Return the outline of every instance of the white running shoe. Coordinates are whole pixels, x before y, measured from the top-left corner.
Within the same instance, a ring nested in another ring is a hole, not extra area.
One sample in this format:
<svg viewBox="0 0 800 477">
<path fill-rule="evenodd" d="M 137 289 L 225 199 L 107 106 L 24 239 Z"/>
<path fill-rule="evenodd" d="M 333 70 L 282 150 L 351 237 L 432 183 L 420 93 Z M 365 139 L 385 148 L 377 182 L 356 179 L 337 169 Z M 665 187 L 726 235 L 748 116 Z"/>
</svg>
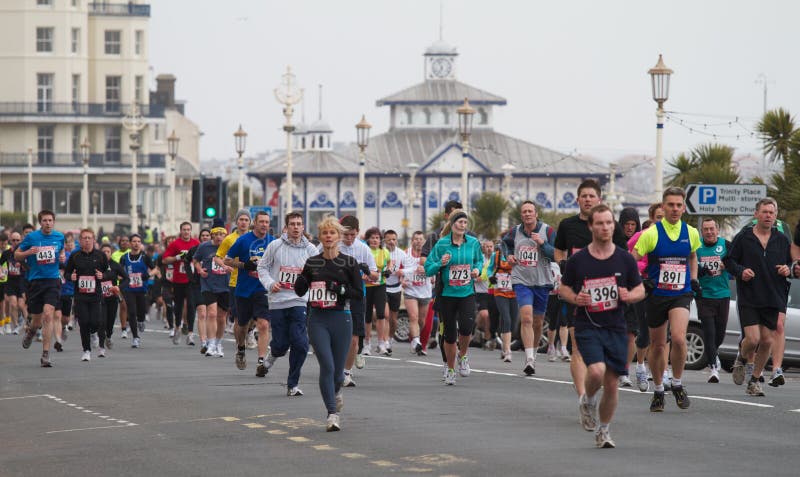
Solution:
<svg viewBox="0 0 800 477">
<path fill-rule="evenodd" d="M 619 376 L 619 381 L 618 386 L 621 388 L 632 388 L 633 384 L 629 376 L 625 375 L 623 376 Z"/>
<path fill-rule="evenodd" d="M 460 376 L 465 377 L 469 377 L 471 370 L 469 365 L 468 356 L 462 356 L 459 360 L 458 367 L 458 371 Z"/>
<path fill-rule="evenodd" d="M 255 349 L 257 346 L 257 342 L 254 333 L 254 331 L 250 331 L 247 336 L 246 341 L 246 348 L 249 349 Z"/>
<path fill-rule="evenodd" d="M 105 341 L 106 348 L 109 350 L 113 349 L 113 342 L 111 337 L 107 337 Z"/>
<path fill-rule="evenodd" d="M 340 416 L 336 413 L 332 413 L 328 415 L 326 425 L 326 431 L 330 432 L 341 431 L 340 420 Z"/>
<path fill-rule="evenodd" d="M 90 361 L 91 357 L 91 352 L 89 351 L 84 351 L 81 358 L 81 361 L 87 362 Z"/>
<path fill-rule="evenodd" d="M 548 360 L 550 362 L 554 362 L 558 359 L 558 354 L 554 346 L 549 344 L 547 352 Z"/>
<path fill-rule="evenodd" d="M 456 381 L 456 377 L 455 370 L 452 369 L 448 369 L 446 373 L 444 381 L 445 385 L 455 385 Z"/>
<path fill-rule="evenodd" d="M 363 354 L 357 354 L 355 358 L 355 365 L 357 369 L 363 369 L 366 363 L 366 360 Z"/>
<path fill-rule="evenodd" d="M 222 344 L 221 342 L 216 344 L 216 352 L 215 356 L 220 358 L 224 358 L 224 353 Z"/>
<path fill-rule="evenodd" d="M 278 359 L 278 357 L 275 357 L 270 353 L 269 352 L 264 363 L 264 365 L 268 371 L 270 369 Z"/>
<path fill-rule="evenodd" d="M 122 330 L 121 334 L 121 338 L 123 339 L 127 339 L 128 337 L 128 332 L 127 328 L 123 330 Z"/>
<path fill-rule="evenodd" d="M 102 358 L 106 357 L 106 352 L 105 348 L 101 348 L 103 347 L 99 348 L 97 352 L 97 356 L 98 358 Z"/>
<path fill-rule="evenodd" d="M 172 327 L 169 331 L 169 337 L 172 338 L 174 337 L 175 333 L 174 327 L 173 329 Z"/>
<path fill-rule="evenodd" d="M 597 411 L 596 406 L 592 406 L 589 402 L 585 394 L 580 397 L 579 402 L 580 423 L 584 429 L 589 432 L 594 431 L 597 425 L 596 417 Z"/>
<path fill-rule="evenodd" d="M 13 329 L 10 323 L 6 323 L 5 327 L 5 333 L 9 335 L 13 333 Z"/>
<path fill-rule="evenodd" d="M 596 443 L 597 448 L 615 448 L 615 443 L 611 438 L 607 427 L 598 427 L 595 433 L 595 437 Z"/>
<path fill-rule="evenodd" d="M 140 338 L 135 338 L 132 340 L 132 344 L 131 347 L 134 348 L 139 348 L 140 346 Z"/>
<path fill-rule="evenodd" d="M 296 386 L 293 387 L 288 389 L 287 390 L 287 396 L 294 397 L 301 396 L 305 395 L 304 394 L 300 388 Z"/>
<path fill-rule="evenodd" d="M 186 338 L 186 344 L 190 346 L 194 346 L 195 345 L 194 338 L 194 334 L 193 332 L 189 332 Z"/>
<path fill-rule="evenodd" d="M 351 374 L 349 373 L 345 373 L 343 382 L 342 387 L 355 387 L 356 385 L 355 381 L 353 379 Z"/>
</svg>

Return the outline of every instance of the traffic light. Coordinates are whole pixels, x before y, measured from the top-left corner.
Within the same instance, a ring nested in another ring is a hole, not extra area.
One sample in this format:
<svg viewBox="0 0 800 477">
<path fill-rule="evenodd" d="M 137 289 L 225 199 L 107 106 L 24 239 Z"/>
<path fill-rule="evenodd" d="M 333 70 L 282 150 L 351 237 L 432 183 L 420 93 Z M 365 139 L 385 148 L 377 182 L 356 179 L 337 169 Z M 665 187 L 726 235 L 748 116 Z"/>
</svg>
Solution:
<svg viewBox="0 0 800 477">
<path fill-rule="evenodd" d="M 205 219 L 212 219 L 216 218 L 220 215 L 221 209 L 222 195 L 221 178 L 217 177 L 211 178 L 203 178 L 202 183 L 202 217 Z"/>
</svg>

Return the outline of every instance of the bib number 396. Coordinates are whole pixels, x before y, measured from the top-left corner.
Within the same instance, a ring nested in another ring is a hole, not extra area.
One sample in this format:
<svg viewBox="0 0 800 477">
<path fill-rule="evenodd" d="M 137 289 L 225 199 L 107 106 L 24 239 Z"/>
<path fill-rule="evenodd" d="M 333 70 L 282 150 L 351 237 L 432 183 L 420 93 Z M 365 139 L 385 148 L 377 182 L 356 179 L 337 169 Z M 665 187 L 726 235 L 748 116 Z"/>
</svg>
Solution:
<svg viewBox="0 0 800 477">
<path fill-rule="evenodd" d="M 618 305 L 619 292 L 617 283 L 615 277 L 606 277 L 602 278 L 588 279 L 584 281 L 584 287 L 591 296 L 591 302 L 587 309 L 591 312 L 602 312 L 616 309 Z"/>
</svg>

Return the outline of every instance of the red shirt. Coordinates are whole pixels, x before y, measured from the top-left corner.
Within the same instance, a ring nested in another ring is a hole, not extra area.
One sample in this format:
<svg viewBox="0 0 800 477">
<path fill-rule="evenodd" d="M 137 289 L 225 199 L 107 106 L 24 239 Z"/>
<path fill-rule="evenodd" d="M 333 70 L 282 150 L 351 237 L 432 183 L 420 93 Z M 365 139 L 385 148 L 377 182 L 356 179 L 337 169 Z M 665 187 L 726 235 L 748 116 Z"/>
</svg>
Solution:
<svg viewBox="0 0 800 477">
<path fill-rule="evenodd" d="M 193 247 L 199 245 L 199 241 L 193 237 L 188 241 L 178 238 L 169 245 L 164 253 L 163 257 L 175 257 L 180 254 L 189 250 Z M 184 284 L 188 283 L 188 277 L 186 272 L 191 263 L 187 260 L 177 260 L 174 264 L 172 283 L 180 284 Z"/>
</svg>

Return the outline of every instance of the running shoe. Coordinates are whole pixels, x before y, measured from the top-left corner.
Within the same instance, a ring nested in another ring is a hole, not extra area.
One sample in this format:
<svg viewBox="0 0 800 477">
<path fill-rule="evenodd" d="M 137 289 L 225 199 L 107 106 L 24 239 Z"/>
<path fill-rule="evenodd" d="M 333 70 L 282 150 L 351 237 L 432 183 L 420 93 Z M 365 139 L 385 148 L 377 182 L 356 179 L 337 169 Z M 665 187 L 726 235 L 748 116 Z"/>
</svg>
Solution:
<svg viewBox="0 0 800 477">
<path fill-rule="evenodd" d="M 188 324 L 184 322 L 181 327 L 181 332 L 183 335 L 187 335 L 189 332 L 188 328 Z"/>
<path fill-rule="evenodd" d="M 143 322 L 138 322 L 138 331 L 141 333 L 145 331 L 145 322 L 141 321 Z"/>
<path fill-rule="evenodd" d="M 29 328 L 25 334 L 22 341 L 22 346 L 24 349 L 28 349 L 31 345 L 34 338 L 36 334 L 36 332 L 33 328 Z"/>
<path fill-rule="evenodd" d="M 554 346 L 550 345 L 548 347 L 547 354 L 549 363 L 550 362 L 554 362 L 558 359 L 557 352 Z"/>
<path fill-rule="evenodd" d="M 619 376 L 619 380 L 618 385 L 621 388 L 632 388 L 633 384 L 631 380 L 628 375 L 622 375 L 624 376 Z"/>
<path fill-rule="evenodd" d="M 175 332 L 174 328 L 170 328 L 169 331 L 169 337 L 172 338 L 175 336 Z"/>
<path fill-rule="evenodd" d="M 506 363 L 511 363 L 512 361 L 512 354 L 510 351 L 504 354 L 503 361 Z"/>
<path fill-rule="evenodd" d="M 664 391 L 654 391 L 653 394 L 650 405 L 650 412 L 663 412 L 665 400 L 664 399 Z"/>
<path fill-rule="evenodd" d="M 364 355 L 362 354 L 357 354 L 355 358 L 355 365 L 357 369 L 363 369 L 365 365 L 366 361 Z"/>
<path fill-rule="evenodd" d="M 341 386 L 339 390 L 335 395 L 336 403 L 336 410 L 338 414 L 343 408 L 344 403 L 343 396 L 343 389 Z"/>
<path fill-rule="evenodd" d="M 42 342 L 43 338 L 42 337 L 42 331 L 40 328 L 36 333 L 36 338 L 35 338 L 37 342 Z"/>
<path fill-rule="evenodd" d="M 206 355 L 210 356 L 208 353 L 209 348 L 207 339 L 203 341 L 201 341 L 200 352 L 201 355 Z"/>
<path fill-rule="evenodd" d="M 113 349 L 113 342 L 111 337 L 107 337 L 105 341 L 105 347 L 109 350 Z"/>
<path fill-rule="evenodd" d="M 732 377 L 734 384 L 738 385 L 742 385 L 744 383 L 745 373 L 744 365 L 739 354 L 737 354 L 736 358 L 733 365 L 732 372 Z"/>
<path fill-rule="evenodd" d="M 648 391 L 649 387 L 649 382 L 647 378 L 647 373 L 646 369 L 641 370 L 637 367 L 636 373 L 636 377 L 638 388 L 640 392 L 644 392 Z"/>
<path fill-rule="evenodd" d="M 91 357 L 91 352 L 89 351 L 83 351 L 82 358 L 81 356 L 81 361 L 87 362 L 90 361 Z"/>
<path fill-rule="evenodd" d="M 52 367 L 52 364 L 49 358 L 49 353 L 46 351 L 44 351 L 40 359 L 40 363 L 41 367 L 48 367 L 46 368 Z"/>
<path fill-rule="evenodd" d="M 250 331 L 247 336 L 246 341 L 246 345 L 247 349 L 254 349 L 257 347 L 257 343 L 254 332 Z"/>
<path fill-rule="evenodd" d="M 186 344 L 190 346 L 194 346 L 195 345 L 194 338 L 194 334 L 193 332 L 189 332 L 186 338 Z"/>
<path fill-rule="evenodd" d="M 224 358 L 224 353 L 222 343 L 218 343 L 216 347 L 216 354 L 215 356 L 220 358 Z"/>
<path fill-rule="evenodd" d="M 534 359 L 530 358 L 529 358 L 527 359 L 526 360 L 526 364 L 523 370 L 525 374 L 525 375 L 530 376 L 535 374 L 535 363 Z"/>
<path fill-rule="evenodd" d="M 460 376 L 465 377 L 469 377 L 471 370 L 469 365 L 468 356 L 462 356 L 459 360 L 458 367 L 458 371 Z"/>
<path fill-rule="evenodd" d="M 351 374 L 346 372 L 344 375 L 344 380 L 342 386 L 345 387 L 355 387 L 356 385 L 355 381 L 353 379 Z"/>
<path fill-rule="evenodd" d="M 105 348 L 101 348 L 103 347 L 99 348 L 97 352 L 97 356 L 98 358 L 102 358 L 106 357 L 106 352 Z"/>
<path fill-rule="evenodd" d="M 746 388 L 746 394 L 752 396 L 765 396 L 763 389 L 760 382 L 756 379 L 751 377 Z"/>
<path fill-rule="evenodd" d="M 56 340 L 53 346 L 57 352 L 62 352 L 63 350 L 63 346 L 60 340 L 56 339 Z"/>
<path fill-rule="evenodd" d="M 243 370 L 246 369 L 246 363 L 245 348 L 239 348 L 236 354 L 236 366 L 239 370 Z"/>
<path fill-rule="evenodd" d="M 128 332 L 127 328 L 125 329 L 123 329 L 121 333 L 121 338 L 123 339 L 127 339 L 128 337 Z"/>
<path fill-rule="evenodd" d="M 133 338 L 131 347 L 134 348 L 139 348 L 141 344 L 140 338 L 136 337 L 134 338 Z"/>
<path fill-rule="evenodd" d="M 11 334 L 13 333 L 13 329 L 10 323 L 6 323 L 4 327 L 5 333 L 10 335 Z"/>
<path fill-rule="evenodd" d="M 444 381 L 445 385 L 455 385 L 456 381 L 456 377 L 455 370 L 451 368 L 447 370 Z"/>
<path fill-rule="evenodd" d="M 717 367 L 713 365 L 710 369 L 710 375 L 707 382 L 710 383 L 719 383 L 719 372 Z"/>
<path fill-rule="evenodd" d="M 747 363 L 744 367 L 744 382 L 748 384 L 751 380 L 753 375 L 754 369 L 754 364 L 752 363 Z"/>
<path fill-rule="evenodd" d="M 594 431 L 597 425 L 596 415 L 597 411 L 596 406 L 592 406 L 589 402 L 585 394 L 579 398 L 579 410 L 580 422 L 583 428 L 588 432 Z"/>
<path fill-rule="evenodd" d="M 368 356 L 371 355 L 371 351 L 370 349 L 371 347 L 369 343 L 364 343 L 364 345 L 361 353 L 360 354 L 364 356 Z"/>
<path fill-rule="evenodd" d="M 265 361 L 263 357 L 259 357 L 258 360 L 257 368 L 255 373 L 256 377 L 265 377 L 268 372 L 268 368 L 265 365 Z"/>
<path fill-rule="evenodd" d="M 673 386 L 671 390 L 675 398 L 677 406 L 681 409 L 688 409 L 690 406 L 690 400 L 688 395 L 685 390 L 683 385 L 678 386 Z"/>
<path fill-rule="evenodd" d="M 435 338 L 431 338 L 428 344 L 428 349 L 433 349 L 437 348 L 438 344 L 438 343 Z"/>
<path fill-rule="evenodd" d="M 768 383 L 771 387 L 777 387 L 785 384 L 785 379 L 781 368 L 776 368 L 773 372 L 772 376 Z"/>
<path fill-rule="evenodd" d="M 335 432 L 341 430 L 340 423 L 340 416 L 336 413 L 332 413 L 328 415 L 326 423 L 326 432 Z"/>
<path fill-rule="evenodd" d="M 414 351 L 417 355 L 418 356 L 426 356 L 427 354 L 421 343 L 422 342 L 417 341 L 414 347 Z"/>
<path fill-rule="evenodd" d="M 595 440 L 597 448 L 615 448 L 615 443 L 611 438 L 607 427 L 599 427 L 595 433 Z"/>
<path fill-rule="evenodd" d="M 294 387 L 288 388 L 287 391 L 287 396 L 293 397 L 297 397 L 302 396 L 304 395 L 302 391 L 299 387 L 295 386 Z"/>
<path fill-rule="evenodd" d="M 22 327 L 23 326 L 19 325 L 13 329 L 13 335 L 19 335 L 20 331 L 21 331 Z"/>
<path fill-rule="evenodd" d="M 564 362 L 570 362 L 571 358 L 569 353 L 566 347 L 562 347 L 561 350 L 561 360 Z"/>
<path fill-rule="evenodd" d="M 170 336 L 172 336 L 172 341 L 173 345 L 177 345 L 179 344 L 180 334 L 176 332 Z"/>
</svg>

